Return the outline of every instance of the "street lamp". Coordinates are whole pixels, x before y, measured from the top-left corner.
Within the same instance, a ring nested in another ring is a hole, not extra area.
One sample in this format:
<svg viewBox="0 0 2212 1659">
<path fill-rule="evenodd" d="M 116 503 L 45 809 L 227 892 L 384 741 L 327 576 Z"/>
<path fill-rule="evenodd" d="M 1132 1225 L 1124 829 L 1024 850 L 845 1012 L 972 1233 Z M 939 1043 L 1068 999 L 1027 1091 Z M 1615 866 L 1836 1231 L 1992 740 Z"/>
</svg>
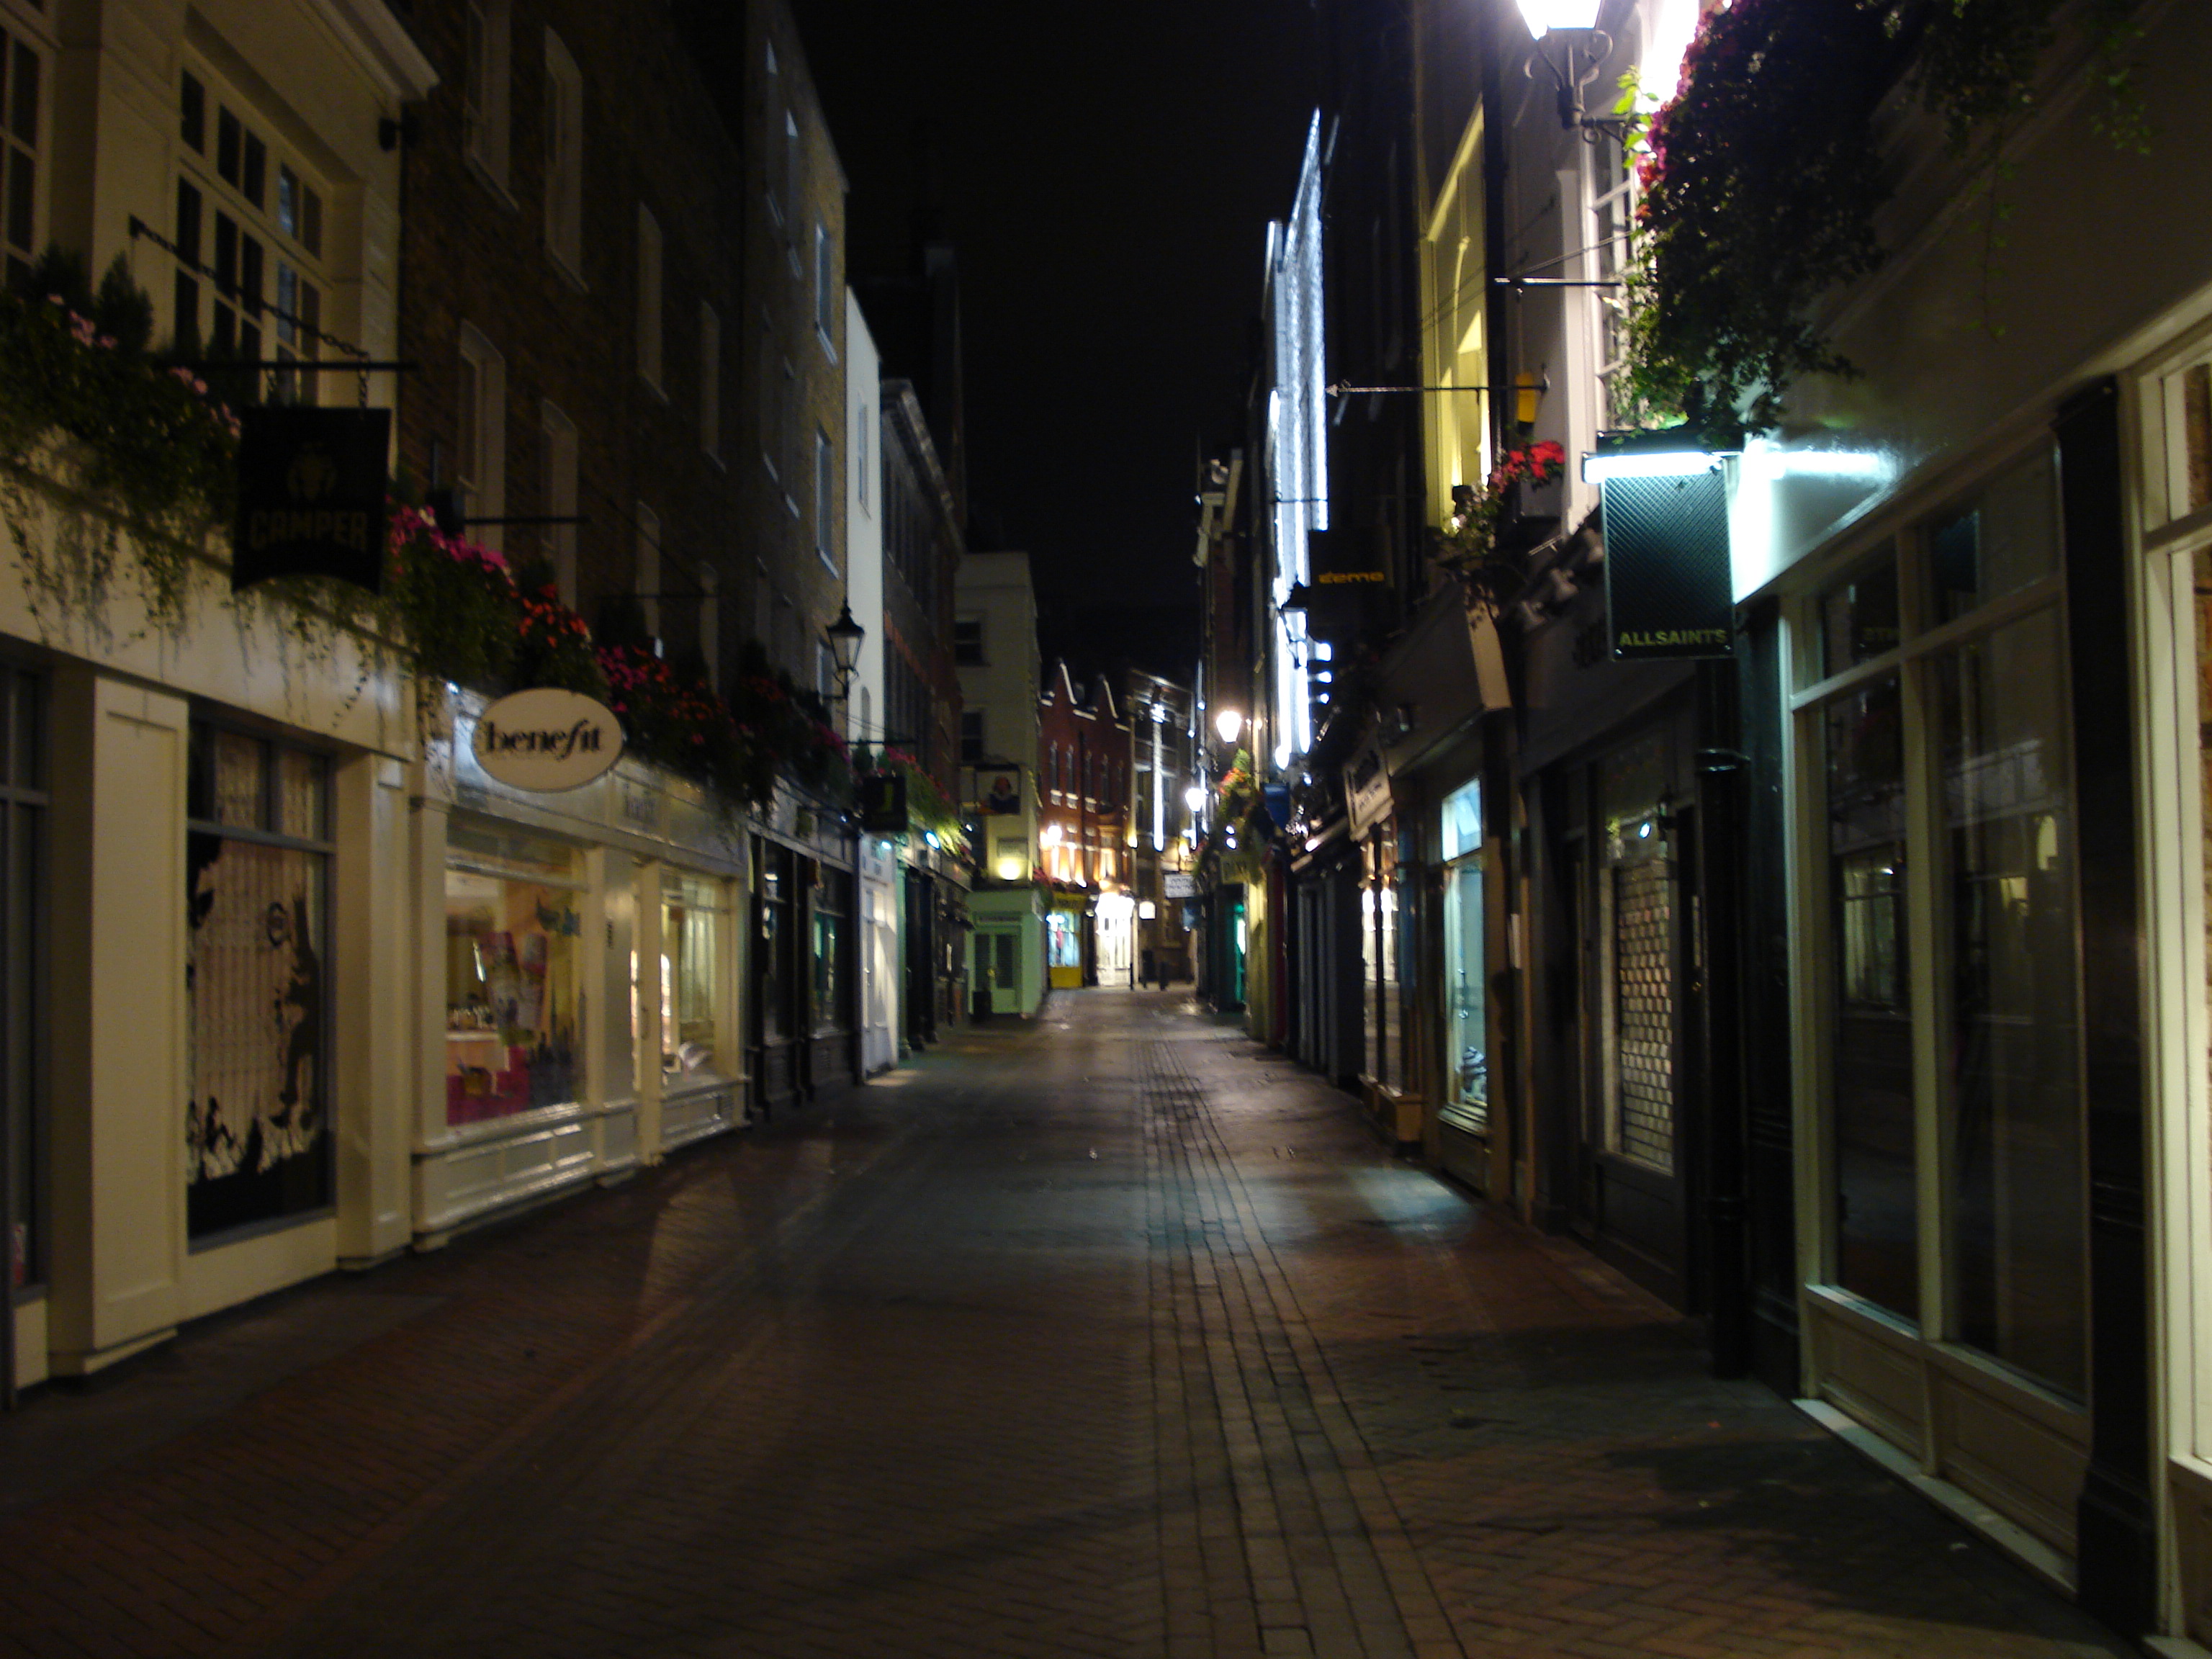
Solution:
<svg viewBox="0 0 2212 1659">
<path fill-rule="evenodd" d="M 857 659 L 866 631 L 853 616 L 848 601 L 842 605 L 839 617 L 826 630 L 826 636 L 832 650 L 836 679 L 836 699 L 842 702 L 847 699 L 851 681 L 857 670 Z"/>
<path fill-rule="evenodd" d="M 1234 708 L 1224 708 L 1217 714 L 1215 723 L 1217 732 L 1224 744 L 1234 744 L 1243 727 L 1243 715 Z"/>
<path fill-rule="evenodd" d="M 1524 70 L 1533 80 L 1536 64 L 1540 60 L 1554 79 L 1559 118 L 1565 130 L 1607 129 L 1620 131 L 1622 123 L 1612 117 L 1586 118 L 1582 91 L 1595 79 L 1613 46 L 1611 36 L 1596 27 L 1599 0 L 1517 0 L 1536 46 Z M 1550 37 L 1556 33 L 1559 37 L 1555 49 Z"/>
<path fill-rule="evenodd" d="M 1194 816 L 1201 811 L 1206 803 L 1208 793 L 1203 786 L 1194 783 L 1184 791 L 1184 799 L 1188 808 Z"/>
</svg>

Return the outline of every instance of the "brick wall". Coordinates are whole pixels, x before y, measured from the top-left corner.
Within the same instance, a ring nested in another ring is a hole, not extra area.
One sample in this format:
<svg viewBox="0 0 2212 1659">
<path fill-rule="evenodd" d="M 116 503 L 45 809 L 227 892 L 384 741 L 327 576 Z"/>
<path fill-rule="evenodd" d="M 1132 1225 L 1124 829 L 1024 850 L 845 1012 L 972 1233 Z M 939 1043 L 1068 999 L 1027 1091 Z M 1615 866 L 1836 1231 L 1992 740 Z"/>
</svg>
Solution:
<svg viewBox="0 0 2212 1659">
<path fill-rule="evenodd" d="M 507 24 L 509 146 L 504 191 L 467 154 L 468 7 L 465 0 L 414 0 L 405 19 L 444 79 L 424 106 L 406 164 L 401 355 L 423 365 L 401 390 L 401 464 L 420 482 L 452 476 L 459 433 L 461 325 L 478 329 L 506 360 L 506 514 L 540 516 L 551 511 L 541 408 L 550 399 L 578 429 L 578 607 L 596 620 L 607 599 L 636 592 L 643 506 L 659 523 L 659 629 L 672 659 L 700 647 L 702 575 L 719 578 L 720 666 L 727 671 L 745 637 L 765 625 L 778 658 L 806 684 L 815 675 L 811 641 L 836 614 L 842 589 L 816 554 L 815 434 L 835 440 L 830 542 L 842 568 L 843 180 L 787 15 L 781 4 L 754 4 L 714 23 L 710 37 L 684 33 L 662 6 L 597 6 L 586 0 L 510 0 Z M 553 30 L 582 72 L 584 166 L 580 270 L 568 271 L 547 246 L 548 29 Z M 661 366 L 657 387 L 641 374 L 640 205 L 659 226 L 662 243 Z M 702 442 L 704 303 L 720 319 L 719 443 L 711 455 Z M 787 109 L 799 130 L 786 227 L 772 221 L 767 191 Z M 834 304 L 827 348 L 815 332 L 813 226 L 830 233 Z M 789 362 L 791 395 L 775 404 L 781 431 L 763 432 L 762 376 Z M 503 536 L 511 558 L 550 550 L 550 531 L 514 526 Z M 763 451 L 799 459 L 791 492 L 763 466 Z M 776 103 L 777 145 L 765 145 L 769 102 Z M 743 96 L 715 94 L 742 77 Z"/>
</svg>

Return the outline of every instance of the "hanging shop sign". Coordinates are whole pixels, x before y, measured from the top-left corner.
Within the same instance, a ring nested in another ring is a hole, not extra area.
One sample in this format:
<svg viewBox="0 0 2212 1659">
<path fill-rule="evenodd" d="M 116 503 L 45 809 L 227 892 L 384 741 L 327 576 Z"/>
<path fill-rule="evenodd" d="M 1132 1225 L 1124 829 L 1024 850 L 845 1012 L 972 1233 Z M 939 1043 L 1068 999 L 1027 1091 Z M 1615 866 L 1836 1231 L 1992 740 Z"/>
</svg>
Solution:
<svg viewBox="0 0 2212 1659">
<path fill-rule="evenodd" d="M 1313 531 L 1308 536 L 1310 580 L 1293 588 L 1283 608 L 1305 611 L 1309 636 L 1333 641 L 1347 641 L 1364 632 L 1388 607 L 1392 583 L 1374 538 L 1343 531 Z"/>
<path fill-rule="evenodd" d="M 1164 896 L 1169 899 L 1187 899 L 1195 897 L 1198 891 L 1197 878 L 1194 872 L 1164 872 Z"/>
<path fill-rule="evenodd" d="M 328 576 L 380 593 L 386 560 L 386 467 L 390 435 L 390 410 L 267 405 L 242 410 L 238 458 L 238 505 L 234 535 L 232 582 L 234 592 L 270 577 L 297 574 Z"/>
<path fill-rule="evenodd" d="M 490 704 L 477 719 L 471 741 L 472 755 L 488 775 L 507 787 L 531 793 L 560 793 L 580 787 L 601 777 L 615 765 L 623 751 L 623 735 L 617 716 L 603 704 L 580 693 L 540 686 L 514 693 Z"/>
<path fill-rule="evenodd" d="M 910 829 L 907 794 L 907 779 L 902 773 L 890 772 L 862 775 L 856 781 L 862 830 L 870 835 L 903 835 Z"/>
<path fill-rule="evenodd" d="M 1670 475 L 1606 477 L 1602 483 L 1606 579 L 1612 656 L 1629 659 L 1724 657 L 1732 652 L 1733 600 L 1725 477 L 1717 458 L 1698 457 L 1698 468 Z"/>
<path fill-rule="evenodd" d="M 977 796 L 981 809 L 984 813 L 994 815 L 1018 814 L 1022 811 L 1022 775 L 1017 769 L 1000 771 L 979 771 L 976 780 Z"/>
</svg>

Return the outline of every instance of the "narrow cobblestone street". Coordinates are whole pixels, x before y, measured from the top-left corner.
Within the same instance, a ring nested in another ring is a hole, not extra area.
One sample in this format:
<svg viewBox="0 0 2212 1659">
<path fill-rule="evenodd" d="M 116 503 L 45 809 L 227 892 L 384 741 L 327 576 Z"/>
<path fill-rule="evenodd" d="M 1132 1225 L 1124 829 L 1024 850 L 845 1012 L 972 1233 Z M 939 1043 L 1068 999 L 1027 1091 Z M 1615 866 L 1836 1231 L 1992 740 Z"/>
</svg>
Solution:
<svg viewBox="0 0 2212 1659">
<path fill-rule="evenodd" d="M 1571 1245 L 1533 1237 L 1373 1144 L 1344 1097 L 1165 993 L 1060 994 L 1035 1026 L 988 1026 L 866 1088 L 435 1254 L 309 1286 L 206 1323 L 90 1390 L 52 1392 L 0 1425 L 0 1650 L 11 1655 L 1197 1656 L 2060 1656 L 2128 1650 L 1759 1385 L 1710 1381 L 1692 1329 Z"/>
</svg>

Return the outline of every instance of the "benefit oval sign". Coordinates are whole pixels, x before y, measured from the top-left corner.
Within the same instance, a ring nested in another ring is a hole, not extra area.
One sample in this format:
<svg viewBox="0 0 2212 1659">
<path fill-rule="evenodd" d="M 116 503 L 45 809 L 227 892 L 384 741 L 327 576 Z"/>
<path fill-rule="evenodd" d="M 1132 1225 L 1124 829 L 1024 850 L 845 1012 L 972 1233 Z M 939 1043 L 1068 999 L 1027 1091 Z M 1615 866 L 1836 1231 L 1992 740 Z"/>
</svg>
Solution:
<svg viewBox="0 0 2212 1659">
<path fill-rule="evenodd" d="M 488 705 L 477 721 L 471 745 L 477 761 L 491 778 L 513 788 L 535 793 L 558 793 L 580 787 L 598 779 L 617 764 L 623 748 L 623 729 L 616 714 L 599 701 L 574 691 L 543 687 L 523 690 Z"/>
</svg>

